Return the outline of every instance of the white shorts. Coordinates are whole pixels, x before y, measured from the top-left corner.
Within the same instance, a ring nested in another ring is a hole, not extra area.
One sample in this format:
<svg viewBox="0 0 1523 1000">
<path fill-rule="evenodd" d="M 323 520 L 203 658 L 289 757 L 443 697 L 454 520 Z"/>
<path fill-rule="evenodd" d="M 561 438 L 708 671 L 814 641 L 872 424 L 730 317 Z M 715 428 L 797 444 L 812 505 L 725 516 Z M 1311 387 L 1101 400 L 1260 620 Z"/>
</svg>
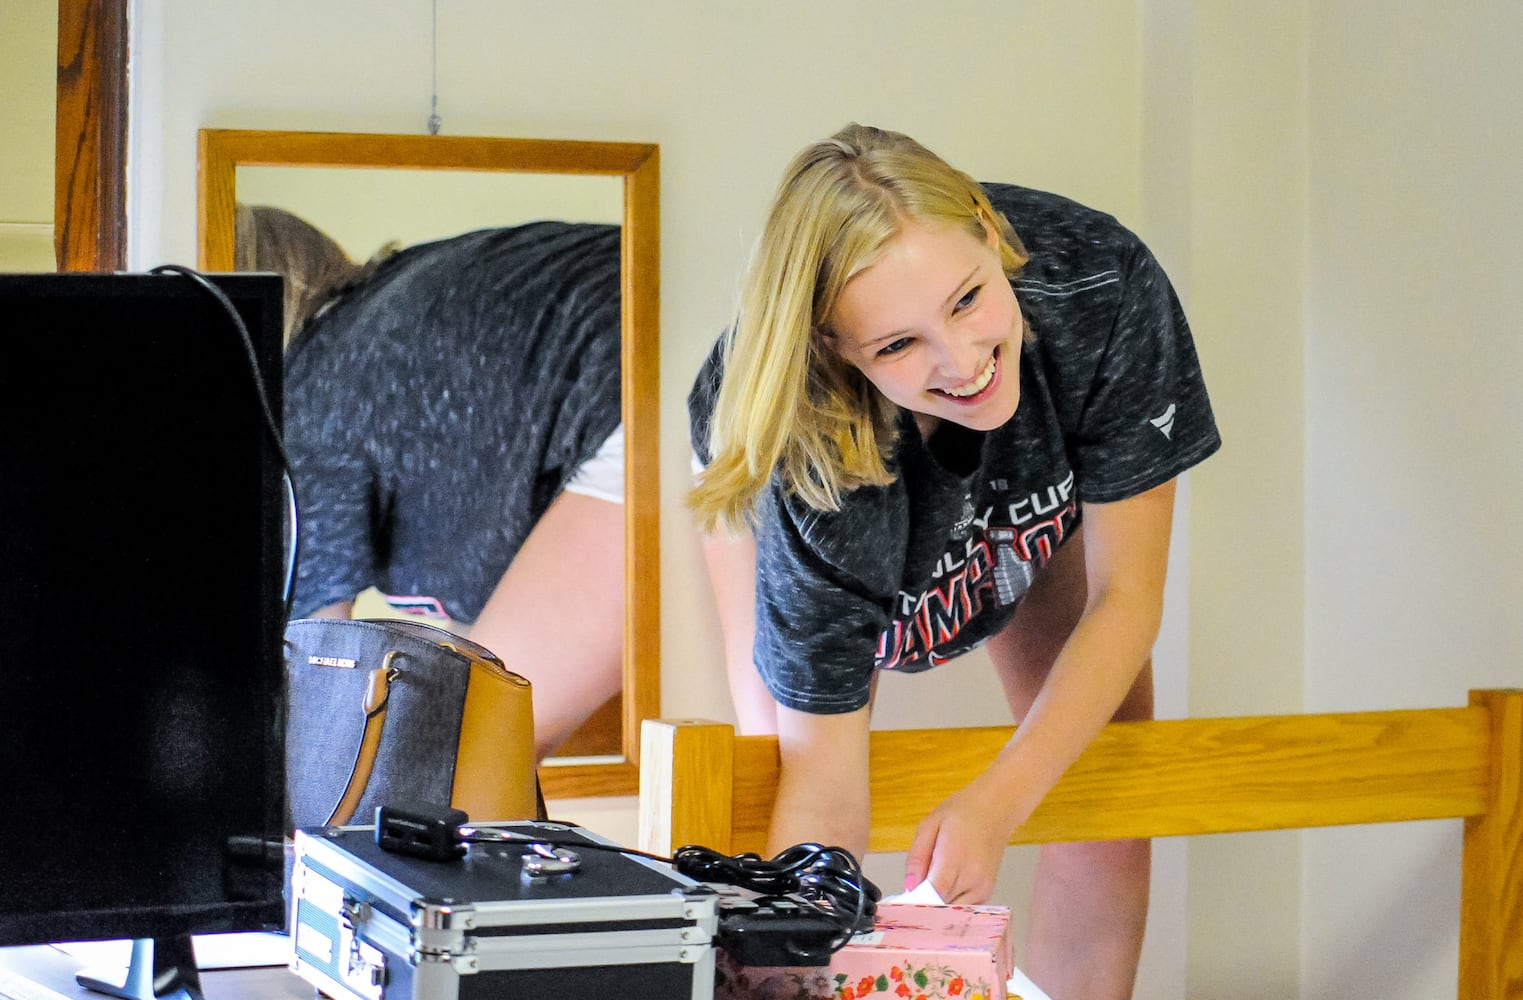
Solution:
<svg viewBox="0 0 1523 1000">
<path fill-rule="evenodd" d="M 565 491 L 580 494 L 615 503 L 623 504 L 625 483 L 624 466 L 624 430 L 621 422 L 600 447 L 597 452 L 577 469 L 565 487 Z"/>
</svg>

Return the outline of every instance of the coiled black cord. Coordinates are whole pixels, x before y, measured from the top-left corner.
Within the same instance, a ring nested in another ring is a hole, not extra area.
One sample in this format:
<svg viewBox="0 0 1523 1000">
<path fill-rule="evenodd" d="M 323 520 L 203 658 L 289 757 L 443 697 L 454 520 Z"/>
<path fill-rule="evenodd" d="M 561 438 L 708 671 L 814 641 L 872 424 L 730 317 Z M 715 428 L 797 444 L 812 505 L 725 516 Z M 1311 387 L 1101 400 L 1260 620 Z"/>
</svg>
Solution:
<svg viewBox="0 0 1523 1000">
<path fill-rule="evenodd" d="M 863 873 L 855 857 L 843 848 L 807 842 L 785 849 L 770 860 L 749 852 L 731 856 L 695 844 L 680 848 L 671 859 L 676 871 L 698 881 L 731 885 L 755 892 L 763 897 L 794 896 L 808 900 L 840 923 L 842 934 L 832 950 L 841 947 L 855 934 L 872 930 L 880 891 Z"/>
</svg>

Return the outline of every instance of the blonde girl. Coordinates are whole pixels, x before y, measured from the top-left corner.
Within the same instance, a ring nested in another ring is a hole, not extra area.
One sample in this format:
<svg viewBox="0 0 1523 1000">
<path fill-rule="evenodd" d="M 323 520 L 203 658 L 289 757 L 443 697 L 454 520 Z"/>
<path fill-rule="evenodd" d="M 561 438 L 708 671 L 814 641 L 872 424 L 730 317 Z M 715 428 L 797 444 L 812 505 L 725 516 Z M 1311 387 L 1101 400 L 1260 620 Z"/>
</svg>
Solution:
<svg viewBox="0 0 1523 1000">
<path fill-rule="evenodd" d="M 774 849 L 805 841 L 836 842 L 861 853 L 868 841 L 867 750 L 871 698 L 877 671 L 923 672 L 977 646 L 986 647 L 1020 727 L 993 763 L 968 787 L 956 789 L 921 823 L 906 865 L 906 888 L 927 880 L 947 902 L 986 901 L 1010 836 L 1107 721 L 1152 715 L 1150 651 L 1158 633 L 1176 477 L 1220 446 L 1188 327 L 1168 280 L 1141 242 L 1111 217 L 1057 196 L 1005 184 L 980 184 L 904 135 L 854 124 L 799 153 L 784 175 L 747 277 L 737 322 L 703 366 L 690 399 L 694 446 L 702 471 L 690 501 L 709 539 L 705 547 L 726 641 L 731 688 L 743 730 L 778 733 L 783 767 L 769 839 Z M 1066 1000 L 1131 995 L 1147 906 L 1149 850 L 1145 842 L 1047 845 L 1040 853 L 1024 963 L 1035 982 Z"/>
</svg>

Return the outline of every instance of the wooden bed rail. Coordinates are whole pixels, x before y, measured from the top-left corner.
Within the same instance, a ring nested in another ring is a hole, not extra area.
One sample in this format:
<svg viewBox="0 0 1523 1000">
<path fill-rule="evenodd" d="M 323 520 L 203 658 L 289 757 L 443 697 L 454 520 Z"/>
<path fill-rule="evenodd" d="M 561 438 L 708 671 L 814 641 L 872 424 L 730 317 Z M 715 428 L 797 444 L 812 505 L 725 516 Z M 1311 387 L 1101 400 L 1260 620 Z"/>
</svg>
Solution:
<svg viewBox="0 0 1523 1000">
<path fill-rule="evenodd" d="M 1011 839 L 1011 844 L 1204 834 L 1447 818 L 1464 818 L 1459 997 L 1469 1000 L 1523 999 L 1523 689 L 1471 691 L 1468 707 L 1119 723 L 1109 724 Z M 639 847 L 665 854 L 684 844 L 700 844 L 729 853 L 763 851 L 779 765 L 775 737 L 737 737 L 728 724 L 691 720 L 652 720 L 643 724 Z M 871 851 L 907 850 L 920 817 L 982 770 L 1014 732 L 1009 726 L 954 729 L 875 731 L 871 734 Z"/>
</svg>

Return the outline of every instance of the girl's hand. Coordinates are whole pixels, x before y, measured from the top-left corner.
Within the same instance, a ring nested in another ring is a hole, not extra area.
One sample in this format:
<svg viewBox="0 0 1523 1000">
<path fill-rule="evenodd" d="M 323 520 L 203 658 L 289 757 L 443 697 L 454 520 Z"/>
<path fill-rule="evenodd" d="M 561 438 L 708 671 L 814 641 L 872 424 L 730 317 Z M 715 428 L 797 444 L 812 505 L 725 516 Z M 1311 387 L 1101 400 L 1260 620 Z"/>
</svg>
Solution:
<svg viewBox="0 0 1523 1000">
<path fill-rule="evenodd" d="M 942 899 L 946 903 L 977 904 L 986 902 L 990 898 L 1011 832 L 1018 823 L 1011 820 L 1008 802 L 991 795 L 984 782 L 977 780 L 948 797 L 920 823 L 906 861 L 905 891 L 909 890 L 928 878 Z"/>
</svg>

